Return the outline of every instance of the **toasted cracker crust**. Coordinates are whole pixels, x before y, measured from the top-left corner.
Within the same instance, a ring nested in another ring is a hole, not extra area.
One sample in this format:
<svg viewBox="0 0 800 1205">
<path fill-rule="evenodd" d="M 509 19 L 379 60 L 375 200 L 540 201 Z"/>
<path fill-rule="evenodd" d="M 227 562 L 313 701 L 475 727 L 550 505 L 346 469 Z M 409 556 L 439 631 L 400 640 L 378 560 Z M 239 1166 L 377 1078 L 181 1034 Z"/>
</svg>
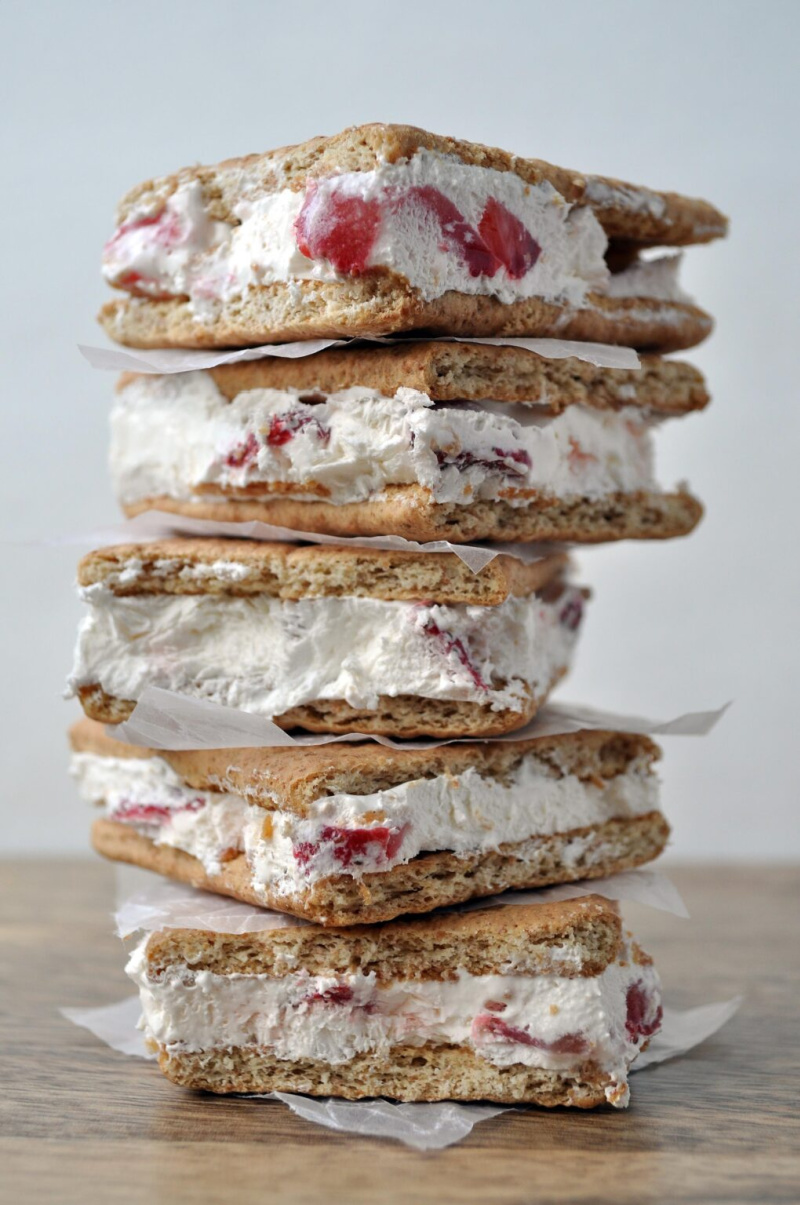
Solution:
<svg viewBox="0 0 800 1205">
<path fill-rule="evenodd" d="M 349 128 L 334 136 L 313 138 L 300 144 L 227 160 L 215 166 L 191 167 L 133 188 L 124 198 L 118 210 L 118 220 L 123 222 L 133 205 L 152 194 L 166 198 L 182 181 L 201 180 L 213 218 L 234 222 L 233 207 L 239 198 L 242 169 L 266 193 L 282 188 L 302 189 L 308 179 L 345 172 L 373 170 L 382 162 L 392 163 L 407 159 L 421 149 L 459 158 L 465 164 L 515 173 L 531 185 L 547 181 L 571 204 L 589 204 L 610 238 L 649 244 L 665 243 L 672 246 L 709 241 L 727 233 L 727 219 L 708 202 L 670 192 L 660 192 L 607 177 L 588 175 L 469 141 L 440 136 L 410 125 L 374 123 Z"/>
<path fill-rule="evenodd" d="M 440 341 L 405 342 L 388 346 L 364 344 L 355 348 L 331 348 L 308 357 L 293 359 L 275 357 L 220 366 L 206 370 L 226 400 L 253 389 L 295 389 L 331 393 L 359 386 L 392 397 L 400 387 L 413 388 L 440 402 L 463 400 L 490 400 L 544 406 L 555 415 L 574 403 L 598 409 L 615 409 L 633 405 L 665 415 L 677 415 L 704 408 L 710 400 L 702 373 L 689 363 L 644 355 L 639 370 L 601 368 L 577 358 L 550 359 L 520 347 Z M 142 374 L 126 373 L 117 382 L 120 391 Z"/>
<path fill-rule="evenodd" d="M 623 934 L 617 904 L 594 895 L 558 902 L 480 907 L 474 909 L 438 912 L 430 916 L 393 921 L 385 924 L 325 928 L 312 924 L 295 924 L 243 934 L 218 933 L 196 929 L 165 929 L 150 935 L 146 949 L 148 975 L 157 977 L 174 964 L 221 974 L 267 974 L 276 978 L 295 973 L 300 967 L 310 974 L 374 973 L 380 983 L 402 980 L 455 979 L 461 971 L 474 975 L 505 973 L 533 975 L 556 973 L 569 977 L 598 976 L 618 955 Z"/>
<path fill-rule="evenodd" d="M 333 1065 L 314 1060 L 281 1061 L 265 1048 L 236 1048 L 189 1053 L 169 1052 L 164 1046 L 157 1048 L 159 1068 L 172 1082 L 185 1087 L 219 1093 L 264 1093 L 282 1091 L 355 1100 L 380 1096 L 404 1102 L 454 1100 L 592 1108 L 606 1103 L 605 1089 L 611 1082 L 608 1076 L 590 1063 L 570 1073 L 549 1071 L 518 1064 L 498 1068 L 467 1047 L 429 1044 L 393 1046 L 388 1055 L 360 1054 L 344 1065 Z"/>
<path fill-rule="evenodd" d="M 671 831 L 662 813 L 655 811 L 642 816 L 614 820 L 558 834 L 503 845 L 496 851 L 459 855 L 444 850 L 420 855 L 404 865 L 354 878 L 343 874 L 321 881 L 304 892 L 289 896 L 255 887 L 244 854 L 232 859 L 217 875 L 209 875 L 195 857 L 172 846 L 157 845 L 125 824 L 106 819 L 95 820 L 91 836 L 95 850 L 112 860 L 131 863 L 192 886 L 293 915 L 323 926 L 348 926 L 389 921 L 402 915 L 420 914 L 513 889 L 531 889 L 559 883 L 589 880 L 628 870 L 651 861 L 663 851 Z M 585 844 L 578 857 L 566 856 L 570 843 L 578 839 Z"/>
<path fill-rule="evenodd" d="M 285 730 L 299 728 L 311 732 L 341 734 L 360 732 L 370 735 L 384 735 L 408 739 L 428 736 L 445 738 L 498 736 L 522 727 L 531 720 L 566 671 L 566 666 L 556 671 L 546 691 L 538 696 L 531 696 L 520 711 L 505 710 L 493 711 L 490 705 L 463 701 L 429 699 L 410 695 L 380 696 L 375 710 L 355 709 L 343 700 L 319 700 L 296 707 L 270 719 Z M 93 719 L 110 724 L 120 723 L 131 717 L 136 701 L 119 699 L 107 694 L 99 684 L 87 684 L 78 688 L 78 697 L 86 715 Z"/>
<path fill-rule="evenodd" d="M 175 751 L 146 749 L 116 740 L 97 722 L 84 717 L 69 728 L 71 749 L 104 757 L 129 758 L 156 757 L 164 761 L 193 789 L 239 795 L 268 811 L 279 810 L 306 817 L 313 802 L 332 794 L 367 795 L 413 780 L 447 775 L 456 776 L 471 768 L 488 778 L 507 779 L 523 759 L 532 758 L 557 778 L 569 774 L 596 785 L 625 772 L 635 759 L 651 765 L 662 755 L 658 746 L 647 736 L 622 732 L 590 730 L 502 742 L 464 743 L 428 748 L 390 748 L 372 743 L 263 748 Z"/>
<path fill-rule="evenodd" d="M 150 300 L 138 297 L 117 298 L 104 304 L 97 318 L 108 335 L 117 342 L 137 348 L 181 347 L 200 348 L 249 346 L 315 338 L 352 338 L 413 332 L 417 335 L 547 337 L 625 345 L 645 351 L 668 352 L 689 348 L 703 341 L 713 329 L 712 318 L 696 305 L 645 298 L 611 298 L 590 293 L 581 309 L 530 298 L 504 303 L 494 297 L 471 295 L 450 291 L 428 302 L 398 274 L 379 271 L 340 281 L 303 280 L 250 287 L 241 297 L 221 302 L 213 320 L 206 324 L 195 316 L 187 299 Z"/>
<path fill-rule="evenodd" d="M 526 596 L 539 590 L 562 574 L 567 562 L 564 554 L 556 554 L 527 564 L 517 558 L 501 554 L 476 575 L 453 553 L 429 553 L 223 539 L 181 537 L 140 544 L 117 545 L 91 552 L 78 563 L 78 584 L 84 587 L 102 582 L 118 595 L 149 593 L 207 594 L 266 594 L 287 600 L 344 595 L 395 601 L 431 600 L 444 604 L 496 605 L 513 595 Z M 243 564 L 253 572 L 241 582 L 231 582 L 222 574 L 210 574 L 197 581 L 181 575 L 196 565 L 213 567 L 218 561 Z M 132 561 L 140 564 L 141 570 L 130 581 L 119 582 L 116 577 Z"/>
<path fill-rule="evenodd" d="M 379 499 L 338 505 L 323 501 L 306 501 L 274 496 L 245 499 L 204 491 L 202 500 L 178 500 L 164 496 L 147 497 L 122 508 L 129 517 L 152 510 L 221 522 L 263 522 L 298 530 L 343 537 L 392 534 L 421 542 L 446 539 L 455 544 L 481 540 L 598 543 L 630 539 L 668 539 L 687 535 L 696 527 L 703 514 L 702 504 L 688 492 L 620 492 L 597 499 L 555 499 L 542 496 L 516 508 L 504 500 L 481 500 L 468 505 L 434 503 L 428 490 L 420 485 L 387 486 Z"/>
</svg>

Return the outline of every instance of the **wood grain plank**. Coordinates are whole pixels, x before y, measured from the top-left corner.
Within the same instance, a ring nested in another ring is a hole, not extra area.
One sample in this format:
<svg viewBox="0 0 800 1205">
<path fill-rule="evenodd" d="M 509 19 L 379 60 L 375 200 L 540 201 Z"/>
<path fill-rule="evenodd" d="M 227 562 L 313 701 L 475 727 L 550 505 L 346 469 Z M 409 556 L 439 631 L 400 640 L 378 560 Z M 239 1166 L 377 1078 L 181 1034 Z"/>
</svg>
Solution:
<svg viewBox="0 0 800 1205">
<path fill-rule="evenodd" d="M 3 1060 L 0 1099 L 0 1200 L 11 1203 L 188 1202 L 230 1199 L 241 1205 L 257 1202 L 427 1203 L 608 1202 L 796 1202 L 800 1197 L 800 1126 L 796 1101 L 800 1062 L 796 1030 L 800 964 L 795 928 L 800 900 L 800 869 L 789 867 L 693 867 L 673 870 L 695 919 L 688 923 L 644 908 L 626 908 L 626 917 L 659 964 L 670 1001 L 683 1006 L 745 993 L 744 1008 L 722 1033 L 688 1056 L 634 1076 L 632 1108 L 626 1112 L 515 1111 L 479 1125 L 465 1142 L 444 1152 L 422 1154 L 385 1142 L 337 1134 L 308 1125 L 278 1103 L 219 1098 L 181 1091 L 164 1080 L 154 1066 L 111 1051 L 58 1016 L 59 1006 L 100 1005 L 129 994 L 120 944 L 110 931 L 113 870 L 97 862 L 5 862 L 0 877 L 0 1048 Z"/>
</svg>

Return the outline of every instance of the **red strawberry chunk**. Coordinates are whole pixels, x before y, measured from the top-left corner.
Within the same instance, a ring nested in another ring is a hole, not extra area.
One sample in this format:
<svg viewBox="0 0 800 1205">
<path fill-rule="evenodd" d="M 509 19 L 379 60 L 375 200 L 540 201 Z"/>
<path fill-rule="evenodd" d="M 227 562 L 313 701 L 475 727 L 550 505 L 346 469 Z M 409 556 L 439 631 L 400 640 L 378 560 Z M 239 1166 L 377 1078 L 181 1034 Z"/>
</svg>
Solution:
<svg viewBox="0 0 800 1205">
<path fill-rule="evenodd" d="M 165 209 L 156 215 L 146 216 L 123 223 L 105 245 L 104 253 L 107 258 L 113 259 L 130 233 L 146 229 L 145 246 L 169 250 L 178 244 L 184 236 L 183 224 L 178 216 Z M 176 295 L 163 287 L 156 279 L 133 269 L 119 273 L 114 280 L 115 285 L 137 296 L 143 296 L 155 300 L 168 299 Z"/>
<path fill-rule="evenodd" d="M 332 855 L 342 868 L 368 863 L 379 866 L 393 859 L 398 853 L 408 826 L 398 829 L 385 826 L 351 829 L 338 826 L 326 826 L 321 829 L 319 842 L 298 842 L 293 847 L 293 856 L 300 866 L 306 866 L 326 845 L 332 847 Z"/>
<path fill-rule="evenodd" d="M 351 1001 L 354 993 L 351 987 L 343 985 L 335 985 L 322 991 L 315 992 L 309 995 L 305 998 L 305 1002 L 309 1003 L 320 1002 L 327 1004 L 344 1004 Z"/>
<path fill-rule="evenodd" d="M 307 866 L 310 861 L 318 852 L 320 847 L 319 843 L 311 842 L 299 842 L 293 845 L 293 855 L 297 863 L 301 866 Z"/>
<path fill-rule="evenodd" d="M 526 275 L 535 265 L 541 253 L 541 247 L 520 220 L 495 198 L 491 197 L 487 200 L 478 228 L 478 232 L 484 243 L 498 261 L 504 265 L 509 276 L 516 281 Z"/>
<path fill-rule="evenodd" d="M 461 639 L 442 629 L 430 618 L 422 629 L 424 635 L 436 641 L 446 655 L 454 654 L 458 660 L 467 671 L 478 689 L 488 691 L 489 687 L 473 664 Z"/>
<path fill-rule="evenodd" d="M 436 449 L 435 454 L 440 468 L 455 467 L 461 472 L 478 465 L 488 471 L 511 477 L 523 476 L 532 466 L 530 455 L 523 449 L 505 449 L 493 447 L 494 458 L 481 457 L 468 450 L 463 450 L 454 456 L 441 449 Z"/>
<path fill-rule="evenodd" d="M 626 1029 L 631 1041 L 636 1041 L 638 1037 L 649 1037 L 659 1029 L 663 1018 L 663 1012 L 660 1003 L 654 1012 L 650 1021 L 645 1020 L 651 1010 L 653 1001 L 646 992 L 642 983 L 638 982 L 629 987 L 626 997 Z"/>
<path fill-rule="evenodd" d="M 485 1010 L 496 1013 L 502 1012 L 506 1010 L 507 1006 L 506 1002 L 491 1000 L 486 1002 L 483 1006 Z"/>
<path fill-rule="evenodd" d="M 327 445 L 330 438 L 330 429 L 321 424 L 314 416 L 297 409 L 272 417 L 266 438 L 267 445 L 271 447 L 280 447 L 292 440 L 297 433 L 306 428 L 312 428 L 320 442 Z"/>
<path fill-rule="evenodd" d="M 311 259 L 326 258 L 336 270 L 344 274 L 359 275 L 365 273 L 382 218 L 382 209 L 378 200 L 366 200 L 357 196 L 349 196 L 336 190 L 320 195 L 316 182 L 312 181 L 307 188 L 304 203 L 295 223 L 295 233 L 298 246 L 302 254 Z"/>
<path fill-rule="evenodd" d="M 520 279 L 536 264 L 542 249 L 521 221 L 495 198 L 488 198 L 477 231 L 448 197 L 432 185 L 417 185 L 387 194 L 386 200 L 370 199 L 349 195 L 335 188 L 322 194 L 317 182 L 312 181 L 307 188 L 304 202 L 294 226 L 298 249 L 309 259 L 327 259 L 339 273 L 361 276 L 366 270 L 383 220 L 385 205 L 389 205 L 395 213 L 412 212 L 416 209 L 434 217 L 442 234 L 441 250 L 459 253 L 472 277 L 484 276 L 492 278 L 503 265 L 511 279 Z"/>
<path fill-rule="evenodd" d="M 113 818 L 124 823 L 160 824 L 170 819 L 175 815 L 186 812 L 197 812 L 204 807 L 206 801 L 198 798 L 172 808 L 165 805 L 135 803 L 123 800 L 113 811 Z"/>
<path fill-rule="evenodd" d="M 354 862 L 368 861 L 380 864 L 395 857 L 402 843 L 406 828 L 396 829 L 385 826 L 370 828 L 349 829 L 341 827 L 327 826 L 321 830 L 321 842 L 333 844 L 333 856 L 344 867 L 348 867 Z"/>
<path fill-rule="evenodd" d="M 160 214 L 145 217 L 127 222 L 122 224 L 107 241 L 104 247 L 104 254 L 110 254 L 116 247 L 125 237 L 131 231 L 151 226 L 155 226 L 160 222 L 164 211 Z"/>
<path fill-rule="evenodd" d="M 236 445 L 229 454 L 225 457 L 225 463 L 232 468 L 241 468 L 250 463 L 257 458 L 259 450 L 259 444 L 256 436 L 251 431 L 245 441 Z"/>
<path fill-rule="evenodd" d="M 545 1047 L 551 1052 L 561 1054 L 580 1054 L 585 1053 L 588 1049 L 588 1044 L 585 1038 L 579 1033 L 567 1033 Z"/>
<path fill-rule="evenodd" d="M 588 1050 L 588 1043 L 582 1035 L 577 1033 L 568 1033 L 550 1043 L 534 1036 L 524 1029 L 509 1025 L 496 1016 L 484 1014 L 480 1014 L 474 1019 L 472 1027 L 472 1037 L 479 1040 L 483 1038 L 517 1043 L 559 1054 L 582 1054 Z"/>
<path fill-rule="evenodd" d="M 393 203 L 396 210 L 409 205 L 414 205 L 433 215 L 439 223 L 443 240 L 442 249 L 459 253 L 466 264 L 472 277 L 483 276 L 493 277 L 501 265 L 499 260 L 488 247 L 479 233 L 469 224 L 453 202 L 432 185 L 413 186 L 396 196 Z"/>
<path fill-rule="evenodd" d="M 114 248 L 119 243 L 131 232 L 149 228 L 151 232 L 148 236 L 148 241 L 157 246 L 165 248 L 169 248 L 177 244 L 183 235 L 183 229 L 179 216 L 164 209 L 157 215 L 146 216 L 123 223 L 108 241 L 105 248 L 107 252 Z"/>
</svg>

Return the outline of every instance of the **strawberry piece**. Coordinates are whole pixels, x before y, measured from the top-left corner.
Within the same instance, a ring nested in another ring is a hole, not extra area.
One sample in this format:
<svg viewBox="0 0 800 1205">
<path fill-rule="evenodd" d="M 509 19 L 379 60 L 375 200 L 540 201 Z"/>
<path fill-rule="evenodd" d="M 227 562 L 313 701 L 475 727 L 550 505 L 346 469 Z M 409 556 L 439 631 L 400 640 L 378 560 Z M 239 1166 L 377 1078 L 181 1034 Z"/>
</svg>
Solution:
<svg viewBox="0 0 800 1205">
<path fill-rule="evenodd" d="M 350 1002 L 354 994 L 352 988 L 346 985 L 335 985 L 320 992 L 315 992 L 304 998 L 307 1003 L 321 1002 L 327 1004 L 344 1004 Z"/>
<path fill-rule="evenodd" d="M 506 1002 L 491 1000 L 486 1002 L 483 1006 L 485 1010 L 495 1013 L 497 1013 L 505 1011 L 507 1007 Z"/>
<path fill-rule="evenodd" d="M 112 261 L 129 235 L 135 231 L 147 230 L 144 240 L 145 247 L 155 247 L 168 250 L 177 245 L 185 235 L 180 217 L 164 208 L 158 215 L 146 216 L 123 223 L 105 245 L 104 256 Z M 115 285 L 137 296 L 147 297 L 153 300 L 165 300 L 177 295 L 162 287 L 157 280 L 134 270 L 119 273 L 114 280 Z"/>
<path fill-rule="evenodd" d="M 164 211 L 156 215 L 148 216 L 126 222 L 119 226 L 112 236 L 108 239 L 104 247 L 104 255 L 112 252 L 128 233 L 135 230 L 158 225 L 161 220 Z"/>
<path fill-rule="evenodd" d="M 460 471 L 465 471 L 471 467 L 478 466 L 492 472 L 511 477 L 524 476 L 527 470 L 532 467 L 532 461 L 528 453 L 523 449 L 504 449 L 494 446 L 492 450 L 496 459 L 487 459 L 465 449 L 454 456 L 441 449 L 436 449 L 435 454 L 440 468 L 455 467 Z"/>
<path fill-rule="evenodd" d="M 169 820 L 175 815 L 186 812 L 196 812 L 202 809 L 206 803 L 203 799 L 195 799 L 177 807 L 171 808 L 165 805 L 147 804 L 141 804 L 123 800 L 113 811 L 113 819 L 123 822 L 130 823 L 159 824 Z"/>
<path fill-rule="evenodd" d="M 575 1033 L 567 1033 L 551 1043 L 547 1044 L 546 1049 L 553 1053 L 564 1054 L 568 1053 L 573 1054 L 581 1054 L 586 1052 L 588 1048 L 588 1044 L 585 1038 L 581 1034 Z"/>
<path fill-rule="evenodd" d="M 445 655 L 454 654 L 462 665 L 467 671 L 478 689 L 488 691 L 489 687 L 473 664 L 461 639 L 442 629 L 430 618 L 422 629 L 424 635 L 436 641 L 441 647 Z"/>
<path fill-rule="evenodd" d="M 504 265 L 509 276 L 516 280 L 521 279 L 534 267 L 541 253 L 541 247 L 520 220 L 495 198 L 490 197 L 487 201 L 478 226 L 478 233 L 486 246 L 497 260 Z"/>
<path fill-rule="evenodd" d="M 393 207 L 397 210 L 409 205 L 414 205 L 433 215 L 439 223 L 443 239 L 442 249 L 459 253 L 466 264 L 472 277 L 484 276 L 493 277 L 501 265 L 499 260 L 488 247 L 479 233 L 469 224 L 453 202 L 432 185 L 412 186 L 394 198 Z"/>
<path fill-rule="evenodd" d="M 567 1033 L 550 1044 L 530 1034 L 527 1030 L 509 1025 L 496 1016 L 480 1014 L 473 1020 L 472 1037 L 479 1040 L 485 1038 L 517 1043 L 559 1054 L 582 1054 L 588 1049 L 588 1043 L 582 1035 L 577 1033 Z"/>
<path fill-rule="evenodd" d="M 259 451 L 259 444 L 255 434 L 250 432 L 245 441 L 235 446 L 225 459 L 225 463 L 232 468 L 241 468 L 255 460 Z"/>
<path fill-rule="evenodd" d="M 354 862 L 370 861 L 378 864 L 392 859 L 397 853 L 402 843 L 406 828 L 394 829 L 384 826 L 372 828 L 349 829 L 341 827 L 327 826 L 320 833 L 322 842 L 333 844 L 333 855 L 342 867 L 348 867 Z"/>
<path fill-rule="evenodd" d="M 350 196 L 335 190 L 321 197 L 316 182 L 312 181 L 307 188 L 304 202 L 294 227 L 297 244 L 302 254 L 311 259 L 326 258 L 339 273 L 358 276 L 365 272 L 382 219 L 382 208 L 377 200 L 366 200 L 357 196 Z"/>
<path fill-rule="evenodd" d="M 293 845 L 293 855 L 297 863 L 302 866 L 307 866 L 310 861 L 318 852 L 320 847 L 319 843 L 309 842 L 299 842 Z"/>
<path fill-rule="evenodd" d="M 109 251 L 125 238 L 131 232 L 151 227 L 151 233 L 148 237 L 148 241 L 160 247 L 168 248 L 173 246 L 182 238 L 183 230 L 180 219 L 176 214 L 164 209 L 157 215 L 146 216 L 123 223 L 106 243 L 105 250 Z"/>
<path fill-rule="evenodd" d="M 320 442 L 327 445 L 330 438 L 330 429 L 321 424 L 313 415 L 307 414 L 298 409 L 279 415 L 272 416 L 265 442 L 271 447 L 279 447 L 285 445 L 300 431 L 308 427 L 313 427 Z"/>
<path fill-rule="evenodd" d="M 338 826 L 326 826 L 321 829 L 319 842 L 299 842 L 293 846 L 293 856 L 300 866 L 306 866 L 324 845 L 332 846 L 333 857 L 343 868 L 368 863 L 378 866 L 394 858 L 400 849 L 407 827 L 396 829 L 385 826 L 350 829 Z"/>
<path fill-rule="evenodd" d="M 541 1048 L 543 1044 L 540 1040 L 536 1039 L 525 1030 L 508 1024 L 496 1016 L 480 1014 L 473 1020 L 472 1031 L 473 1038 L 483 1038 L 507 1041 Z"/>
<path fill-rule="evenodd" d="M 659 1029 L 663 1018 L 663 1012 L 660 1003 L 656 1009 L 651 1020 L 646 1020 L 652 1006 L 652 1001 L 641 982 L 637 982 L 629 987 L 626 996 L 626 1029 L 631 1041 L 636 1041 L 638 1037 L 649 1037 Z"/>
<path fill-rule="evenodd" d="M 558 619 L 560 623 L 570 631 L 576 631 L 580 625 L 583 617 L 584 605 L 582 596 L 579 594 L 575 594 L 568 600 L 559 613 Z"/>
<path fill-rule="evenodd" d="M 515 464 L 523 466 L 526 470 L 532 468 L 532 463 L 530 455 L 523 449 L 505 450 L 495 447 L 493 450 L 495 454 L 503 458 L 512 460 Z"/>
</svg>

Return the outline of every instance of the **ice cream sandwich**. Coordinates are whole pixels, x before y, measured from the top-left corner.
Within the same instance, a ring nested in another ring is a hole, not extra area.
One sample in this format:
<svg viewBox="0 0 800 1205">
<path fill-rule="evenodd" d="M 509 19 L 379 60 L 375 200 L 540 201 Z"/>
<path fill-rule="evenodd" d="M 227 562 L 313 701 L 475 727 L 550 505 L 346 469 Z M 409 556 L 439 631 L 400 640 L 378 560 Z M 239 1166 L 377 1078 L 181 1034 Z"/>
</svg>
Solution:
<svg viewBox="0 0 800 1205">
<path fill-rule="evenodd" d="M 629 538 L 663 538 L 686 534 L 697 524 L 702 507 L 687 491 L 663 492 L 653 470 L 653 429 L 663 418 L 701 408 L 709 400 L 701 374 L 689 364 L 645 356 L 640 371 L 600 368 L 574 357 L 556 361 L 518 347 L 432 341 L 327 351 L 301 360 L 269 359 L 171 375 L 126 375 L 119 382 L 111 423 L 111 471 L 119 501 L 130 516 L 151 509 L 222 521 L 258 520 L 300 530 L 336 535 L 396 534 L 415 540 L 561 540 L 593 542 Z"/>
<path fill-rule="evenodd" d="M 660 984 L 651 960 L 622 928 L 615 904 L 595 896 L 558 903 L 497 907 L 369 927 L 333 931 L 303 924 L 239 935 L 197 930 L 167 930 L 147 936 L 132 953 L 127 970 L 139 987 L 147 1039 L 167 1077 L 179 1085 L 221 1093 L 291 1092 L 356 1099 L 383 1096 L 402 1101 L 475 1100 L 587 1108 L 607 1103 L 623 1108 L 629 1101 L 628 1068 L 661 1024 Z"/>
<path fill-rule="evenodd" d="M 659 783 L 652 766 L 660 751 L 647 737 L 615 732 L 586 731 L 518 741 L 452 744 L 428 749 L 390 749 L 372 744 L 175 752 L 146 750 L 114 740 L 96 723 L 85 718 L 71 729 L 72 772 L 85 799 L 104 808 L 93 828 L 94 848 L 111 859 L 135 864 L 189 884 L 326 925 L 375 923 L 504 891 L 601 877 L 637 866 L 659 855 L 670 831 L 659 807 Z"/>
<path fill-rule="evenodd" d="M 82 623 L 68 693 L 78 696 L 88 716 L 111 724 L 127 719 L 145 687 L 154 686 L 271 718 L 282 727 L 324 732 L 360 732 L 401 736 L 490 736 L 524 726 L 567 670 L 583 616 L 586 591 L 565 579 L 566 558 L 561 554 L 530 562 L 502 555 L 475 575 L 452 553 L 395 552 L 354 547 L 311 546 L 214 539 L 173 539 L 102 549 L 82 559 L 77 578 L 90 613 Z"/>
<path fill-rule="evenodd" d="M 644 257 L 647 248 L 707 242 L 726 233 L 726 219 L 709 203 L 597 176 L 586 175 L 477 144 L 438 136 L 408 126 L 373 124 L 350 129 L 338 135 L 204 167 L 193 167 L 137 186 L 121 201 L 117 227 L 104 249 L 104 273 L 108 283 L 127 295 L 104 306 L 100 321 L 113 339 L 134 346 L 233 346 L 323 337 L 376 335 L 408 331 L 466 335 L 557 336 L 663 350 L 692 346 L 708 335 L 712 321 L 682 290 L 677 279 L 679 256 Z"/>
</svg>

